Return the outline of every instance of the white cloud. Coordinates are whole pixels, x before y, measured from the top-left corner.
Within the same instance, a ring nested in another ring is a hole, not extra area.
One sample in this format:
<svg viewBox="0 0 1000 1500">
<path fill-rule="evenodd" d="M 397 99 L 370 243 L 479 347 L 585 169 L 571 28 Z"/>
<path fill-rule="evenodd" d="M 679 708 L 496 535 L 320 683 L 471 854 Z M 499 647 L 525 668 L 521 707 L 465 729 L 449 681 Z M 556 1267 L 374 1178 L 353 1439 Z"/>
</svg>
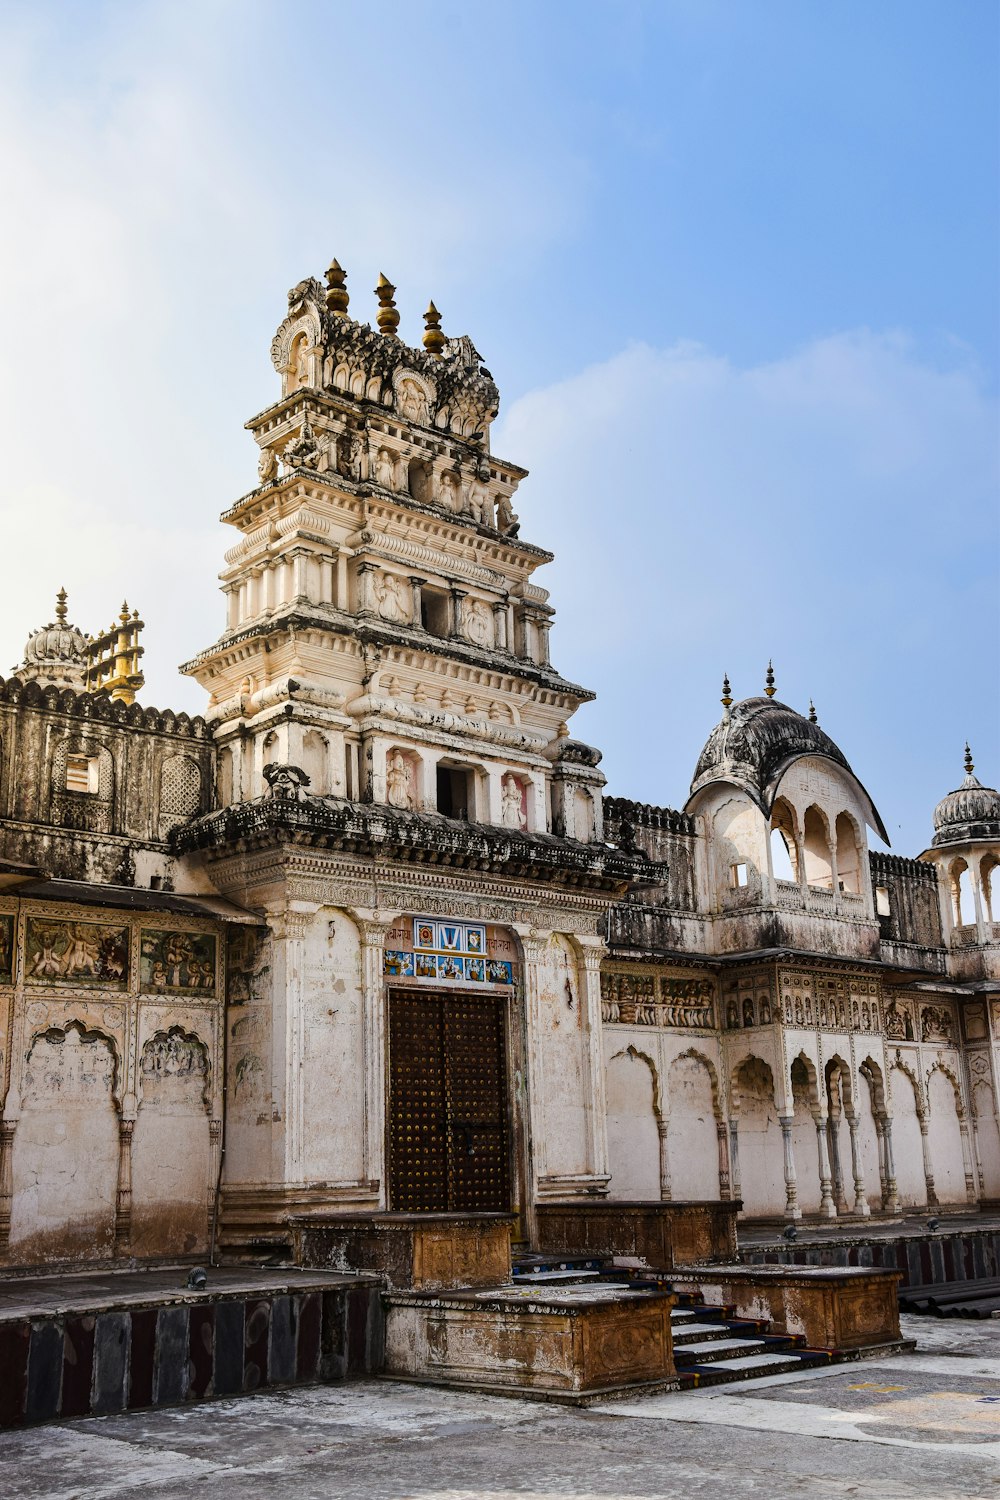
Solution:
<svg viewBox="0 0 1000 1500">
<path fill-rule="evenodd" d="M 985 760 L 997 742 L 995 686 L 996 409 L 970 366 L 934 369 L 902 337 L 861 330 L 818 341 L 778 361 L 746 370 L 696 345 L 657 350 L 639 344 L 553 388 L 531 392 L 512 406 L 496 433 L 497 447 L 533 471 L 518 496 L 523 534 L 555 549 L 558 561 L 543 577 L 559 613 L 551 647 L 559 669 L 599 691 L 598 705 L 581 710 L 576 728 L 603 747 L 614 792 L 681 806 L 698 751 L 718 715 L 719 683 L 727 670 L 737 697 L 761 692 L 767 659 L 774 656 L 780 696 L 802 710 L 813 694 L 823 723 L 869 785 L 905 853 L 924 846 L 933 802 L 957 780 L 962 740 L 979 737 Z M 944 780 L 926 786 L 927 764 Z"/>
</svg>

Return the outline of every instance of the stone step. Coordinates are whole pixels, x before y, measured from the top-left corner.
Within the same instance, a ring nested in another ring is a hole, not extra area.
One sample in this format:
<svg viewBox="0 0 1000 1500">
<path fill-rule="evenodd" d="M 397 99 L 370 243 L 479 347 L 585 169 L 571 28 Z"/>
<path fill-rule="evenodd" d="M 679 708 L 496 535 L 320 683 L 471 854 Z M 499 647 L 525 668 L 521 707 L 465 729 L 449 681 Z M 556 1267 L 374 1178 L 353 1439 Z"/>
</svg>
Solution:
<svg viewBox="0 0 1000 1500">
<path fill-rule="evenodd" d="M 696 1344 L 700 1341 L 729 1341 L 738 1337 L 726 1323 L 707 1323 L 699 1321 L 692 1321 L 688 1323 L 672 1323 L 672 1338 L 674 1347 Z"/>
<path fill-rule="evenodd" d="M 746 1381 L 790 1372 L 832 1362 L 831 1356 L 823 1351 L 807 1351 L 799 1353 L 766 1353 L 707 1362 L 677 1370 L 682 1390 L 702 1389 L 716 1385 Z"/>
<path fill-rule="evenodd" d="M 789 1350 L 775 1351 L 766 1340 L 735 1339 L 722 1337 L 717 1339 L 701 1340 L 675 1348 L 675 1364 L 678 1370 L 705 1363 L 723 1362 L 759 1355 L 776 1356 Z"/>
<path fill-rule="evenodd" d="M 602 1279 L 602 1273 L 597 1270 L 583 1269 L 559 1269 L 515 1273 L 514 1278 L 518 1284 L 544 1284 L 556 1282 L 594 1282 Z"/>
</svg>

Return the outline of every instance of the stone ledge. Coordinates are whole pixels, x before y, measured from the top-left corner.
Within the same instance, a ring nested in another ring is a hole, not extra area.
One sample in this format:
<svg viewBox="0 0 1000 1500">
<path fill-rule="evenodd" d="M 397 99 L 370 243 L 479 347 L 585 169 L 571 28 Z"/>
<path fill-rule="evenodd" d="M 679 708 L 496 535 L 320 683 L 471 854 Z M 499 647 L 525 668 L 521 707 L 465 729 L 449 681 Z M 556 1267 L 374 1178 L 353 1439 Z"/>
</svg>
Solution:
<svg viewBox="0 0 1000 1500">
<path fill-rule="evenodd" d="M 516 1218 L 510 1214 L 378 1214 L 313 1215 L 290 1218 L 295 1261 L 298 1266 L 343 1271 L 364 1271 L 378 1273 L 392 1289 L 443 1290 L 461 1287 L 497 1286 L 511 1276 L 511 1231 Z"/>
<path fill-rule="evenodd" d="M 580 1199 L 563 1202 L 538 1202 L 535 1206 L 537 1249 L 543 1253 L 564 1254 L 581 1253 L 639 1257 L 655 1269 L 669 1270 L 675 1265 L 729 1260 L 736 1256 L 736 1215 L 741 1205 L 738 1200 L 693 1202 L 623 1202 L 610 1200 L 590 1201 Z"/>
<path fill-rule="evenodd" d="M 838 1268 L 730 1265 L 709 1267 L 677 1265 L 671 1277 L 676 1289 L 702 1292 L 707 1306 L 731 1305 L 739 1317 L 769 1320 L 775 1332 L 804 1336 L 811 1348 L 845 1351 L 895 1344 L 901 1340 L 897 1294 L 900 1272 L 859 1268 Z"/>
</svg>

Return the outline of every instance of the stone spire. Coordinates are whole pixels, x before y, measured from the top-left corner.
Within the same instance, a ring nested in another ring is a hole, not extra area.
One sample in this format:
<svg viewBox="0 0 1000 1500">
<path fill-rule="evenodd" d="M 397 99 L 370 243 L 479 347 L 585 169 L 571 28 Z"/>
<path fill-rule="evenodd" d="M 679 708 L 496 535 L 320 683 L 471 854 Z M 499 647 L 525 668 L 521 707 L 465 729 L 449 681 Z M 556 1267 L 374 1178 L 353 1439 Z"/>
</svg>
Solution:
<svg viewBox="0 0 1000 1500">
<path fill-rule="evenodd" d="M 769 698 L 773 698 L 776 692 L 775 683 L 775 676 L 773 668 L 773 662 L 769 659 L 766 676 L 765 695 Z"/>
<path fill-rule="evenodd" d="M 348 316 L 349 294 L 346 289 L 346 273 L 337 260 L 333 259 L 326 272 L 327 288 L 325 296 L 326 306 L 333 315 L 339 317 L 344 317 Z"/>
<path fill-rule="evenodd" d="M 430 301 L 424 315 L 425 323 L 425 330 L 422 341 L 425 349 L 431 354 L 440 359 L 446 340 L 441 327 L 441 315 L 436 308 L 434 302 Z"/>
<path fill-rule="evenodd" d="M 379 305 L 376 321 L 381 332 L 388 337 L 399 337 L 397 332 L 400 319 L 394 299 L 396 287 L 385 277 L 384 273 L 380 273 L 377 286 L 375 290 Z"/>
</svg>

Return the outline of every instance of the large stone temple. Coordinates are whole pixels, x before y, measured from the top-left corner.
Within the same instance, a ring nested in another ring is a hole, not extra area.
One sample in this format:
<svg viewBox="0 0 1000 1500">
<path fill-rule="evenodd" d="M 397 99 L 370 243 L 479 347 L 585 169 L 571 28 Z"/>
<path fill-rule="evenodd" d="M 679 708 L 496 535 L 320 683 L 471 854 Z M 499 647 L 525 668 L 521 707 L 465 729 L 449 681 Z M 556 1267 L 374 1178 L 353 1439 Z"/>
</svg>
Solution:
<svg viewBox="0 0 1000 1500">
<path fill-rule="evenodd" d="M 271 344 L 277 399 L 246 424 L 259 448 L 258 482 L 222 513 L 235 535 L 221 574 L 226 619 L 219 638 L 181 668 L 206 690 L 201 718 L 139 706 L 141 620 L 126 607 L 107 631 L 88 636 L 71 624 L 66 594 L 0 689 L 0 1263 L 14 1269 L 153 1264 L 200 1257 L 301 1262 L 334 1245 L 338 1264 L 381 1265 L 372 1246 L 425 1221 L 438 1227 L 435 1255 L 504 1272 L 490 1224 L 502 1220 L 516 1249 L 540 1252 L 584 1245 L 654 1207 L 709 1205 L 704 1222 L 811 1219 L 860 1225 L 915 1209 L 1000 1207 L 1000 794 L 980 783 L 967 750 L 964 779 L 936 806 L 928 847 L 913 858 L 868 850 L 869 830 L 888 845 L 883 820 L 844 753 L 815 719 L 779 701 L 770 667 L 760 696 L 734 702 L 727 684 L 683 807 L 656 807 L 605 794 L 600 752 L 572 737 L 571 717 L 593 694 L 560 676 L 549 655 L 554 609 L 534 575 L 552 556 L 533 540 L 524 469 L 490 451 L 499 392 L 469 337 L 447 338 L 431 303 L 421 349 L 400 342 L 393 286 L 380 277 L 375 328 L 351 317 L 345 273 L 335 261 L 325 279 L 299 282 Z"/>
</svg>

